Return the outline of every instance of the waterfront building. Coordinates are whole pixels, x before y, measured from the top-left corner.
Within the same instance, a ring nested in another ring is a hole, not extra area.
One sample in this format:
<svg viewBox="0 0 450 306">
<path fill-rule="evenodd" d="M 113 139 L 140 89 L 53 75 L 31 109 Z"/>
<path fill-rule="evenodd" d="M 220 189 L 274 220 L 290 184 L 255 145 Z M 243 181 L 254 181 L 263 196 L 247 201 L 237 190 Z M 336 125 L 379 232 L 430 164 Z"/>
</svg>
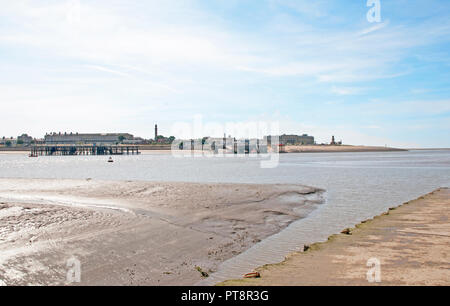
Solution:
<svg viewBox="0 0 450 306">
<path fill-rule="evenodd" d="M 22 134 L 22 135 L 17 137 L 17 141 L 18 143 L 22 143 L 24 145 L 28 145 L 32 143 L 33 142 L 33 138 L 32 137 L 27 135 L 28 134 Z"/>
<path fill-rule="evenodd" d="M 314 145 L 315 143 L 314 137 L 306 134 L 300 135 L 288 135 L 284 134 L 280 136 L 264 136 L 264 140 L 266 141 L 268 145 L 272 145 L 271 144 L 272 137 L 279 137 L 279 144 L 288 145 Z"/>
<path fill-rule="evenodd" d="M 133 140 L 134 136 L 130 134 L 126 133 L 107 133 L 103 134 L 99 133 L 86 134 L 72 133 L 52 133 L 50 134 L 46 134 L 44 140 L 45 144 L 116 144 L 125 141 Z"/>
</svg>

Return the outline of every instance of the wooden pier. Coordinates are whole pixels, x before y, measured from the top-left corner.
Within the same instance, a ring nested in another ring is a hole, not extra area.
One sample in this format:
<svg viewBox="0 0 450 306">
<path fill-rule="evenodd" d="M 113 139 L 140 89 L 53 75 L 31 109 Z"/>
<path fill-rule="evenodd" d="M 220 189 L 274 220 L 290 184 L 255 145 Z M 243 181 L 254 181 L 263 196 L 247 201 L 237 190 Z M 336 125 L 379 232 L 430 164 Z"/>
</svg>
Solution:
<svg viewBox="0 0 450 306">
<path fill-rule="evenodd" d="M 139 150 L 139 146 L 131 145 L 102 145 L 86 144 L 82 145 L 60 144 L 55 144 L 53 145 L 40 145 L 32 146 L 30 154 L 31 157 L 44 156 L 65 156 L 88 155 L 136 155 L 140 154 Z"/>
</svg>

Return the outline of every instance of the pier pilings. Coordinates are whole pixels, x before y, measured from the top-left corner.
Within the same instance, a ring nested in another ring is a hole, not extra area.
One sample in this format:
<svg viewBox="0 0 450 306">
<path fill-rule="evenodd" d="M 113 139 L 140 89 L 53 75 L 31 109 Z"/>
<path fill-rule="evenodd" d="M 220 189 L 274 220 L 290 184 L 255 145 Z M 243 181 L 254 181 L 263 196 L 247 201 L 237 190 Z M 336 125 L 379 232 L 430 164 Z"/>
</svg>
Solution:
<svg viewBox="0 0 450 306">
<path fill-rule="evenodd" d="M 62 145 L 56 144 L 50 144 L 46 145 L 40 145 L 32 146 L 30 150 L 30 156 L 64 156 L 87 155 L 136 155 L 140 154 L 138 146 L 122 145 L 87 145 L 89 144 L 81 145 L 74 145 L 66 144 Z"/>
</svg>

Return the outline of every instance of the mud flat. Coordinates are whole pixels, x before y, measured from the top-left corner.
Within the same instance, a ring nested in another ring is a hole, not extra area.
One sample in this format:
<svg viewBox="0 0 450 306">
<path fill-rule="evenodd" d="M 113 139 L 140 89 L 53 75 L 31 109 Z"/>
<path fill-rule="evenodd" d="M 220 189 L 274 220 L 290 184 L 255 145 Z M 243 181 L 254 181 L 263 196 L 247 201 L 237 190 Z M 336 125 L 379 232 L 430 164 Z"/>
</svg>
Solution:
<svg viewBox="0 0 450 306">
<path fill-rule="evenodd" d="M 0 179 L 0 285 L 9 285 L 192 285 L 213 273 L 220 263 L 242 252 L 263 239 L 278 232 L 294 221 L 306 216 L 323 202 L 323 190 L 297 185 L 209 184 L 120 181 L 29 179 Z M 72 262 L 71 257 L 81 262 L 81 283 L 68 283 L 66 276 Z"/>
<path fill-rule="evenodd" d="M 337 145 L 333 146 L 329 145 L 305 145 L 299 146 L 289 145 L 285 147 L 285 153 L 322 153 L 331 152 L 329 153 L 336 152 L 379 152 L 402 151 L 408 151 L 405 149 L 401 149 L 388 147 L 370 146 L 363 146 L 341 145 Z"/>
<path fill-rule="evenodd" d="M 306 251 L 289 255 L 284 262 L 258 268 L 262 278 L 234 280 L 226 281 L 220 285 L 255 285 L 282 286 L 305 285 L 368 285 L 372 284 L 391 285 L 450 285 L 450 188 L 441 188 L 431 193 L 392 209 L 382 215 L 361 223 L 355 229 L 346 229 L 341 234 L 331 236 L 327 242 L 312 244 Z M 367 273 L 370 268 L 374 268 L 374 258 L 380 261 L 380 282 L 369 283 L 367 279 Z M 367 266 L 369 258 L 371 265 Z"/>
</svg>

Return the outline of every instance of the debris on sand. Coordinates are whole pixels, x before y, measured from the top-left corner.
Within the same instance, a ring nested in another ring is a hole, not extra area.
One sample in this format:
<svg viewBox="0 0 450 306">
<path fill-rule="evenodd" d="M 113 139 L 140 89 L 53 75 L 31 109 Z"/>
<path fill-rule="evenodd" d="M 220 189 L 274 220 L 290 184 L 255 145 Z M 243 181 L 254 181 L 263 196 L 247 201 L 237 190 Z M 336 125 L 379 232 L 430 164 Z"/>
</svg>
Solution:
<svg viewBox="0 0 450 306">
<path fill-rule="evenodd" d="M 209 277 L 209 274 L 201 269 L 201 267 L 197 266 L 195 267 L 197 271 L 201 273 L 202 277 Z"/>
<path fill-rule="evenodd" d="M 340 232 L 343 234 L 349 235 L 352 235 L 352 229 L 351 228 L 347 228 L 343 230 Z"/>
<path fill-rule="evenodd" d="M 248 273 L 244 275 L 244 278 L 259 278 L 261 277 L 259 272 L 250 272 L 252 273 Z"/>
</svg>

